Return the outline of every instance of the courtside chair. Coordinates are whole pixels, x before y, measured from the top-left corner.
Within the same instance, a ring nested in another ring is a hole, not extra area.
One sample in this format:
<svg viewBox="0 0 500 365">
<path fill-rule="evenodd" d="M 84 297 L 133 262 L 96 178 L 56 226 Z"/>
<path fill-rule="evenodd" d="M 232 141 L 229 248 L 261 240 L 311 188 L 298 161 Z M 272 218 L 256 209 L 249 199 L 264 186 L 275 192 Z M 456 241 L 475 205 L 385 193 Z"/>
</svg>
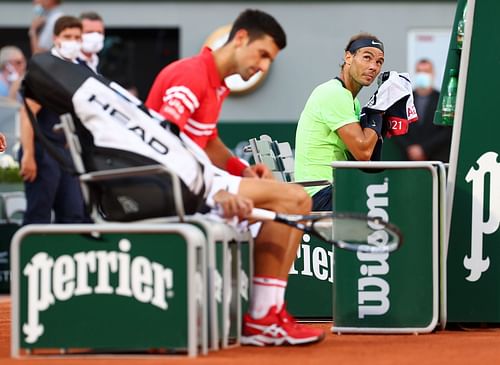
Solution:
<svg viewBox="0 0 500 365">
<path fill-rule="evenodd" d="M 246 152 L 251 152 L 253 156 L 255 163 L 262 163 L 268 167 L 272 172 L 275 178 L 280 181 L 299 184 L 305 187 L 314 186 L 327 186 L 332 184 L 332 182 L 328 180 L 295 181 L 294 172 L 294 158 L 292 149 L 289 142 L 278 142 L 277 140 L 273 140 L 269 135 L 262 135 L 258 138 L 253 138 L 249 139 L 249 144 L 245 149 Z"/>
<path fill-rule="evenodd" d="M 26 199 L 25 195 L 23 191 L 14 191 L 12 192 L 4 192 L 0 193 L 0 197 L 2 213 L 2 217 L 5 223 L 15 223 L 21 225 L 22 223 L 24 213 L 26 209 Z"/>
</svg>

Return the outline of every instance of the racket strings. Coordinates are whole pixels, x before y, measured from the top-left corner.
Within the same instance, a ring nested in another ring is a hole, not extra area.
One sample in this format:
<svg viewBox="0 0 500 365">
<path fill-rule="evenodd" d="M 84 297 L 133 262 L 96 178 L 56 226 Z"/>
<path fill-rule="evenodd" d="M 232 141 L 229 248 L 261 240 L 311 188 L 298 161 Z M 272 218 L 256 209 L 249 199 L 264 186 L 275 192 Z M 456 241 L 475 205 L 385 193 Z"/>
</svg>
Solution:
<svg viewBox="0 0 500 365">
<path fill-rule="evenodd" d="M 341 241 L 350 245 L 369 246 L 376 248 L 383 248 L 399 242 L 399 234 L 381 220 L 369 220 L 365 217 L 341 217 L 331 216 L 318 219 L 312 223 L 312 229 L 325 240 L 330 241 Z"/>
</svg>

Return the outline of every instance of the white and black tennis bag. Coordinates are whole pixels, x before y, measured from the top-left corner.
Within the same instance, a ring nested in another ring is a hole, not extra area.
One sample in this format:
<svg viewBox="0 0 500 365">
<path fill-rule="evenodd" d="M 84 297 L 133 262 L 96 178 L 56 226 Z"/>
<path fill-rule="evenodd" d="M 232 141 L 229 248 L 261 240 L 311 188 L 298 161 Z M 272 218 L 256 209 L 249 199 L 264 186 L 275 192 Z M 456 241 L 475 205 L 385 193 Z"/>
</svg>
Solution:
<svg viewBox="0 0 500 365">
<path fill-rule="evenodd" d="M 48 53 L 36 55 L 30 60 L 23 85 L 25 96 L 38 101 L 41 105 L 58 114 L 72 113 L 75 124 L 75 128 L 82 150 L 82 158 L 86 172 L 138 166 L 161 164 L 180 177 L 185 212 L 191 214 L 199 210 L 210 187 L 213 173 L 209 160 L 205 153 L 186 136 L 179 132 L 159 115 L 147 109 L 140 101 L 117 84 L 95 74 L 89 69 L 81 65 L 64 61 Z M 120 221 L 129 221 L 148 218 L 175 215 L 171 181 L 163 176 L 152 176 L 129 177 L 118 180 L 102 182 L 93 187 L 92 199 L 97 202 L 103 216 L 109 220 Z"/>
</svg>

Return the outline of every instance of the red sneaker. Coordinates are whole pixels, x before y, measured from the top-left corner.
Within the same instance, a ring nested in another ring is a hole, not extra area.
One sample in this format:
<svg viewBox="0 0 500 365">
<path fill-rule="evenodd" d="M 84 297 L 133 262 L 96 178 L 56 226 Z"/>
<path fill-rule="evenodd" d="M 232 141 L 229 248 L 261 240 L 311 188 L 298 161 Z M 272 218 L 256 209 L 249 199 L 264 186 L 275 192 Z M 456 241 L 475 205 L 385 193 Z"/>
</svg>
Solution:
<svg viewBox="0 0 500 365">
<path fill-rule="evenodd" d="M 299 345 L 308 344 L 320 341 L 324 338 L 324 332 L 323 330 L 299 324 L 295 320 L 284 308 L 278 313 L 274 305 L 265 317 L 256 320 L 246 313 L 243 319 L 243 333 L 241 339 L 241 344 L 259 346 L 273 345 L 277 346 L 282 345 Z"/>
</svg>

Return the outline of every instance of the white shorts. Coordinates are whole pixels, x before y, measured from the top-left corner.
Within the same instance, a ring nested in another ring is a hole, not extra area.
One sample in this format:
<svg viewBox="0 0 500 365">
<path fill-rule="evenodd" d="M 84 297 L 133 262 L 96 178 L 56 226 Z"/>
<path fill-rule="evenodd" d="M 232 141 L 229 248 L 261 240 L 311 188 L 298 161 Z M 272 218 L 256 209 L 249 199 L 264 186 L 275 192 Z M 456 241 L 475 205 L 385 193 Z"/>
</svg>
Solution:
<svg viewBox="0 0 500 365">
<path fill-rule="evenodd" d="M 213 178 L 211 187 L 210 187 L 207 198 L 207 203 L 210 207 L 215 208 L 215 202 L 213 201 L 213 197 L 218 191 L 223 190 L 227 191 L 233 194 L 238 194 L 239 189 L 242 178 L 228 173 L 225 171 L 216 168 L 216 172 Z M 241 230 L 249 229 L 251 233 L 254 239 L 259 233 L 263 222 L 258 222 L 248 225 L 246 221 L 242 222 L 238 222 L 236 218 L 235 220 L 226 221 L 226 223 L 231 224 L 232 226 Z M 216 209 L 212 209 L 211 214 L 220 214 Z"/>
<path fill-rule="evenodd" d="M 215 168 L 215 173 L 212 180 L 212 183 L 208 191 L 207 198 L 207 205 L 213 208 L 215 204 L 213 197 L 218 191 L 223 190 L 227 191 L 233 194 L 238 194 L 240 184 L 242 178 L 238 176 L 232 175 L 222 170 Z"/>
</svg>

